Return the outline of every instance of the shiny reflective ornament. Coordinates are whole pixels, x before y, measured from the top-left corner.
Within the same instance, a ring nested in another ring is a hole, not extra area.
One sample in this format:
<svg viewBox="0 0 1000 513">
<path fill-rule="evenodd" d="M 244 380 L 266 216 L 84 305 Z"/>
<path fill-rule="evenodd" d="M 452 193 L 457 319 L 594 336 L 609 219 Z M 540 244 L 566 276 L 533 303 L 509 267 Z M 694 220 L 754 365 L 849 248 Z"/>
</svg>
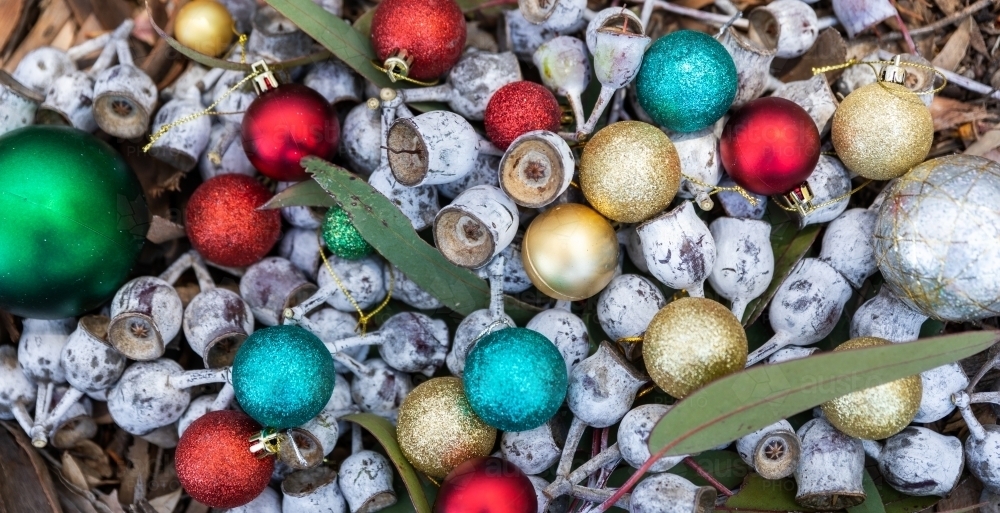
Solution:
<svg viewBox="0 0 1000 513">
<path fill-rule="evenodd" d="M 552 208 L 537 216 L 531 223 L 525 233 L 522 244 L 522 257 L 528 278 L 541 292 L 553 298 L 572 301 L 585 299 L 598 293 L 612 280 L 617 264 L 619 247 L 615 233 L 609 222 L 595 211 L 583 205 L 572 203 L 567 203 Z"/>
<path fill-rule="evenodd" d="M 677 193 L 680 183 L 681 168 L 679 154 L 670 139 L 660 130 L 652 125 L 637 121 L 622 121 L 608 126 L 598 131 L 586 145 L 580 159 L 580 186 L 588 202 L 600 213 L 612 220 L 631 223 L 644 221 L 666 208 Z"/>
<path fill-rule="evenodd" d="M 406 458 L 418 470 L 434 478 L 443 478 L 457 466 L 468 460 L 489 455 L 496 440 L 497 431 L 475 415 L 464 392 L 462 381 L 454 377 L 432 378 L 416 387 L 406 398 L 400 407 L 396 431 L 400 448 Z"/>
<path fill-rule="evenodd" d="M 822 404 L 822 411 L 829 422 L 838 429 L 849 436 L 869 440 L 880 440 L 898 433 L 912 421 L 918 411 L 922 395 L 922 383 L 918 374 L 850 393 Z M 860 337 L 848 341 L 837 347 L 835 351 L 890 345 L 889 341 L 874 337 Z"/>
<path fill-rule="evenodd" d="M 568 382 L 565 362 L 556 346 L 542 334 L 525 328 L 508 328 L 492 332 L 476 341 L 466 358 L 463 377 L 466 394 L 474 412 L 488 424 L 502 431 L 520 432 L 536 428 L 551 419 L 565 399 Z"/>
<path fill-rule="evenodd" d="M 545 130 L 551 132 L 559 132 L 562 112 L 558 102 L 552 92 L 540 84 L 528 81 L 517 81 L 505 85 L 494 93 L 487 104 L 484 119 L 486 133 L 491 142 L 504 151 L 517 138 L 525 133 L 537 130 Z"/>
<path fill-rule="evenodd" d="M 261 260 L 270 251 L 281 236 L 281 218 L 279 210 L 258 210 L 273 196 L 270 191 L 251 177 L 234 174 L 222 174 L 201 184 L 190 197 L 185 214 L 185 225 L 187 234 L 192 245 L 206 260 L 220 265 L 239 267 L 251 265 Z"/>
<path fill-rule="evenodd" d="M 283 325 L 257 330 L 244 341 L 234 359 L 231 378 L 237 401 L 244 411 L 266 427 L 281 429 L 302 425 L 320 413 L 331 397 L 335 381 L 334 363 L 329 351 L 320 339 L 305 329 L 292 325 Z"/>
<path fill-rule="evenodd" d="M 202 53 L 215 57 L 224 53 L 229 47 L 234 34 L 233 18 L 225 7 L 215 0 L 192 0 L 184 5 L 177 13 L 174 23 L 174 36 L 182 44 Z"/>
<path fill-rule="evenodd" d="M 361 235 L 352 223 L 350 218 L 344 209 L 338 206 L 332 206 L 326 213 L 321 229 L 322 236 L 327 247 L 336 256 L 351 260 L 355 260 L 365 257 L 373 251 L 372 247 Z"/>
<path fill-rule="evenodd" d="M 216 508 L 234 508 L 248 503 L 258 496 L 267 486 L 274 468 L 275 459 L 271 457 L 258 458 L 250 450 L 250 439 L 262 431 L 263 427 L 244 413 L 228 410 L 210 412 L 190 423 L 176 446 L 175 461 L 178 481 L 188 494 L 200 503 Z"/>
<path fill-rule="evenodd" d="M 35 125 L 9 132 L 0 138 L 0 257 L 0 309 L 28 318 L 51 319 L 75 316 L 96 308 L 111 298 L 126 280 L 143 246 L 149 221 L 147 206 L 137 179 L 122 157 L 108 144 L 85 132 L 66 127 Z"/>
<path fill-rule="evenodd" d="M 524 472 L 511 462 L 495 457 L 485 457 L 467 460 L 449 473 L 442 484 L 434 504 L 434 513 L 537 513 L 538 503 L 533 485 Z"/>
<path fill-rule="evenodd" d="M 718 302 L 703 298 L 688 297 L 679 299 L 667 305 L 653 317 L 644 336 L 642 351 L 644 361 L 650 376 L 657 385 L 673 397 L 682 398 L 712 381 L 732 373 L 743 370 L 746 364 L 748 349 L 747 337 L 740 322 L 731 312 Z"/>
<path fill-rule="evenodd" d="M 656 123 L 674 131 L 691 132 L 707 127 L 722 117 L 735 99 L 737 90 L 737 70 L 732 58 L 723 45 L 709 35 L 689 30 L 680 30 L 660 38 L 647 49 L 635 83 L 637 97 L 641 106 Z"/>
<path fill-rule="evenodd" d="M 466 23 L 461 8 L 452 0 L 385 0 L 378 5 L 371 23 L 371 41 L 379 62 L 386 68 L 397 74 L 421 81 L 432 81 L 443 75 L 458 62 L 466 41 Z"/>
<path fill-rule="evenodd" d="M 889 82 L 880 81 L 862 87 L 850 93 L 841 103 L 833 115 L 831 126 L 831 138 L 838 157 L 848 169 L 866 178 L 877 180 L 888 180 L 902 175 L 925 159 L 931 147 L 934 129 L 931 114 L 918 95 L 901 85 Z"/>
<path fill-rule="evenodd" d="M 953 155 L 926 161 L 891 184 L 879 210 L 874 233 L 875 256 L 878 267 L 890 288 L 906 305 L 930 317 L 947 321 L 962 322 L 1000 315 L 1000 257 L 1000 212 L 997 208 L 997 199 L 1000 195 L 1000 164 L 981 157 L 965 155 Z"/>
<path fill-rule="evenodd" d="M 748 191 L 763 195 L 774 195 L 786 193 L 801 185 L 809 176 L 817 164 L 820 154 L 820 136 L 814 121 L 804 109 L 792 101 L 775 97 L 767 97 L 750 101 L 733 114 L 726 123 L 721 136 L 719 150 L 722 164 L 733 181 Z"/>
</svg>

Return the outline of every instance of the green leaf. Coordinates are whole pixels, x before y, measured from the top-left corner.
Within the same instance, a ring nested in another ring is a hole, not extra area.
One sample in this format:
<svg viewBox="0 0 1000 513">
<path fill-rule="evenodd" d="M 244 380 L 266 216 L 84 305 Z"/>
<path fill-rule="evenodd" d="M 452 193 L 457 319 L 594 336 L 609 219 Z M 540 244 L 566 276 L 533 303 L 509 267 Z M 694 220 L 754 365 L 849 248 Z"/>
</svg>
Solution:
<svg viewBox="0 0 1000 513">
<path fill-rule="evenodd" d="M 369 413 L 348 414 L 341 419 L 356 423 L 371 433 L 383 447 L 396 468 L 405 485 L 414 508 L 417 513 L 431 513 L 431 509 L 423 489 L 420 478 L 415 470 L 405 457 L 398 445 L 395 427 L 387 420 L 379 416 Z"/>
<path fill-rule="evenodd" d="M 853 507 L 847 508 L 848 513 L 886 513 L 879 491 L 874 481 L 866 469 L 863 475 L 863 487 L 866 497 L 862 503 Z"/>
<path fill-rule="evenodd" d="M 295 206 L 318 207 L 331 207 L 337 205 L 336 201 L 313 179 L 309 179 L 298 183 L 278 193 L 270 200 L 257 210 L 269 210 Z"/>
<path fill-rule="evenodd" d="M 761 296 L 750 302 L 743 320 L 744 325 L 752 324 L 765 310 L 780 285 L 791 271 L 794 266 L 806 253 L 816 240 L 820 230 L 820 225 L 810 225 L 800 230 L 795 221 L 771 201 L 764 219 L 772 224 L 771 237 L 771 244 L 775 259 L 774 272 L 769 286 Z"/>
<path fill-rule="evenodd" d="M 876 484 L 881 496 L 884 507 L 886 513 L 913 513 L 927 509 L 935 505 L 942 498 L 935 496 L 911 496 L 903 494 L 892 488 L 883 482 Z"/>
<path fill-rule="evenodd" d="M 452 264 L 435 248 L 424 241 L 412 228 L 410 221 L 384 196 L 355 175 L 340 167 L 316 157 L 307 157 L 301 160 L 306 170 L 313 174 L 315 180 L 348 214 L 361 235 L 385 258 L 395 265 L 409 278 L 447 307 L 463 315 L 489 307 L 489 288 L 487 283 L 469 270 Z M 521 326 L 541 310 L 505 295 L 505 311 Z"/>
<path fill-rule="evenodd" d="M 745 479 L 738 492 L 727 499 L 725 504 L 726 508 L 737 509 L 743 512 L 768 512 L 811 511 L 799 505 L 794 499 L 797 488 L 795 481 L 791 477 L 778 480 L 768 480 L 755 473 L 750 473 Z"/>
<path fill-rule="evenodd" d="M 657 424 L 651 434 L 649 444 L 652 454 L 659 456 L 698 453 L 736 439 L 785 418 L 856 390 L 864 389 L 950 363 L 987 349 L 1000 338 L 1000 331 L 979 331 L 921 340 L 915 342 L 828 353 L 771 365 L 761 365 L 717 380 L 678 402 Z"/>
</svg>

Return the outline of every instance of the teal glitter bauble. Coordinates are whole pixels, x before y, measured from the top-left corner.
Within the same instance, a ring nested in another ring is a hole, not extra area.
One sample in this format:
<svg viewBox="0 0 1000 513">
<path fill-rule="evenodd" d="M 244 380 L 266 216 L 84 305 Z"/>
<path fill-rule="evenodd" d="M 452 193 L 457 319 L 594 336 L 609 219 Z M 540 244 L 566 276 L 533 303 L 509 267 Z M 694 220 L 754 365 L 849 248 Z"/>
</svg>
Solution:
<svg viewBox="0 0 1000 513">
<path fill-rule="evenodd" d="M 515 432 L 533 429 L 547 422 L 556 412 L 564 401 L 568 385 L 566 365 L 558 349 L 542 334 L 525 328 L 508 328 L 491 333 L 478 340 L 468 354 L 463 377 L 466 394 L 474 412 L 489 425 L 501 430 Z"/>
<path fill-rule="evenodd" d="M 300 426 L 321 412 L 331 397 L 335 382 L 334 362 L 329 351 L 320 339 L 308 331 L 298 326 L 282 325 L 256 331 L 246 339 L 237 352 L 232 367 L 232 382 L 237 400 L 241 408 L 256 421 L 267 427 L 282 429 Z"/>
<path fill-rule="evenodd" d="M 350 260 L 356 260 L 367 256 L 374 248 L 364 239 L 353 224 L 344 209 L 338 206 L 333 206 L 327 211 L 322 225 L 321 232 L 327 247 L 336 256 Z"/>
<path fill-rule="evenodd" d="M 737 71 L 733 60 L 723 45 L 708 35 L 690 30 L 681 30 L 660 38 L 647 49 L 639 72 L 636 79 L 636 95 L 642 107 L 656 123 L 668 129 L 679 132 L 691 132 L 707 127 L 722 117 L 733 103 L 737 90 Z"/>
</svg>

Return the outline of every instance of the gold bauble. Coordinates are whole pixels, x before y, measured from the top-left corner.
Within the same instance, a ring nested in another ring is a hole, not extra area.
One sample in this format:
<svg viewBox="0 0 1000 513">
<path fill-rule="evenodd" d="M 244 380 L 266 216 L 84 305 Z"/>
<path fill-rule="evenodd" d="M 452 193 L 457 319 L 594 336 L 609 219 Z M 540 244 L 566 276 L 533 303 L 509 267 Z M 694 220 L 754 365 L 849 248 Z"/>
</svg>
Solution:
<svg viewBox="0 0 1000 513">
<path fill-rule="evenodd" d="M 234 35 L 233 18 L 225 7 L 215 0 L 192 0 L 183 6 L 177 14 L 174 26 L 174 36 L 181 43 L 197 51 L 214 57 L 223 54 L 229 47 Z"/>
<path fill-rule="evenodd" d="M 617 268 L 619 247 L 615 231 L 607 220 L 592 209 L 580 204 L 569 203 L 556 206 L 539 215 L 532 221 L 524 235 L 522 246 L 522 258 L 526 272 L 532 283 L 544 294 L 560 300 L 576 301 L 588 298 L 600 292 L 612 279 Z"/>
<path fill-rule="evenodd" d="M 643 337 L 642 352 L 648 374 L 659 387 L 675 398 L 682 398 L 712 381 L 735 372 L 743 370 L 747 362 L 748 344 L 745 332 L 740 322 L 731 311 L 716 301 L 694 297 L 685 297 L 669 303 L 652 318 Z"/>
<path fill-rule="evenodd" d="M 920 375 L 918 374 L 861 390 L 855 391 L 822 404 L 822 411 L 830 423 L 842 432 L 852 437 L 870 440 L 881 440 L 899 432 L 911 423 L 918 411 L 922 396 L 922 383 Z M 846 342 L 837 347 L 834 351 L 889 345 L 889 341 L 875 337 L 860 337 Z"/>
<path fill-rule="evenodd" d="M 407 460 L 420 471 L 434 478 L 443 478 L 455 467 L 472 458 L 488 456 L 491 452 L 497 436 L 496 429 L 488 425 L 474 413 L 464 391 L 462 380 L 454 377 L 441 377 L 428 380 L 412 390 L 400 407 L 396 430 L 399 446 Z"/>
<path fill-rule="evenodd" d="M 877 82 L 862 87 L 850 93 L 835 111 L 831 127 L 832 142 L 838 157 L 848 169 L 866 178 L 877 180 L 888 180 L 902 175 L 925 159 L 931 147 L 934 129 L 931 114 L 918 95 L 901 85 L 889 82 Z"/>
<path fill-rule="evenodd" d="M 678 191 L 681 175 L 680 159 L 676 149 L 668 137 L 655 126 L 640 121 L 622 121 L 607 126 L 599 131 L 586 143 L 581 157 L 579 169 L 581 189 L 589 203 L 603 215 L 615 221 L 633 223 L 644 221 L 665 209 L 670 203 Z"/>
</svg>

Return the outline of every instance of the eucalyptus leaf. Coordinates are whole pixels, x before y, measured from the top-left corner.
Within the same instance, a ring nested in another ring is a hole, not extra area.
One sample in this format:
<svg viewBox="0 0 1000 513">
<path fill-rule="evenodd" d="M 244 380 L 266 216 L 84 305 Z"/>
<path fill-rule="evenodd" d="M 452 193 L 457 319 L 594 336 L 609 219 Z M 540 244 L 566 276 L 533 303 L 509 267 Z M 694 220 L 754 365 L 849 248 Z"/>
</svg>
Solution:
<svg viewBox="0 0 1000 513">
<path fill-rule="evenodd" d="M 337 204 L 329 194 L 313 179 L 308 179 L 289 187 L 273 196 L 273 198 L 257 209 L 260 210 L 269 210 L 295 206 L 318 207 L 331 207 Z"/>
<path fill-rule="evenodd" d="M 720 483 L 730 489 L 735 489 L 743 483 L 752 470 L 739 456 L 736 452 L 725 450 L 710 450 L 691 457 L 698 465 Z M 709 486 L 709 483 L 685 463 L 681 462 L 667 471 L 680 476 L 699 486 Z"/>
<path fill-rule="evenodd" d="M 881 496 L 877 487 L 869 472 L 866 469 L 863 476 L 863 489 L 866 497 L 862 503 L 856 506 L 847 508 L 848 513 L 886 513 Z"/>
<path fill-rule="evenodd" d="M 733 509 L 737 509 L 743 512 L 777 512 L 800 511 L 812 511 L 799 505 L 794 500 L 797 488 L 795 481 L 789 477 L 777 480 L 768 480 L 755 473 L 750 473 L 745 479 L 738 492 L 726 500 L 725 507 Z"/>
<path fill-rule="evenodd" d="M 418 513 L 431 513 L 431 509 L 418 474 L 403 454 L 398 444 L 395 427 L 387 420 L 379 416 L 369 413 L 348 414 L 341 419 L 356 423 L 368 431 L 375 437 L 385 450 L 387 455 L 394 465 L 406 488 L 414 510 Z"/>
<path fill-rule="evenodd" d="M 942 498 L 937 496 L 912 496 L 906 495 L 890 487 L 883 482 L 875 484 L 881 496 L 884 507 L 886 513 L 914 513 L 925 510 L 935 505 Z"/>
</svg>

